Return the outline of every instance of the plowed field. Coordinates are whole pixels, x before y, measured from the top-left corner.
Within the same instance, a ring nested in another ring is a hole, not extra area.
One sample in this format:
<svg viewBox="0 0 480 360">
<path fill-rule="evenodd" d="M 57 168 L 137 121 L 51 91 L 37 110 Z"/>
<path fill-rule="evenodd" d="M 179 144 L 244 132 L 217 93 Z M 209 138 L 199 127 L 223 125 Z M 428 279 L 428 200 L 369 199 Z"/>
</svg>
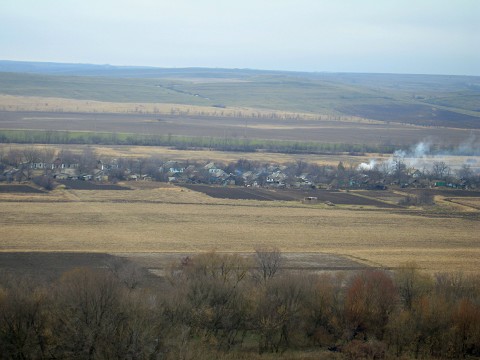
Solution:
<svg viewBox="0 0 480 360">
<path fill-rule="evenodd" d="M 44 193 L 44 191 L 37 189 L 27 185 L 2 185 L 4 184 L 0 185 L 0 192 L 9 193 L 30 193 L 35 194 Z"/>
<path fill-rule="evenodd" d="M 181 185 L 193 191 L 198 191 L 215 198 L 251 200 L 270 201 L 300 201 L 307 197 L 316 197 L 318 202 L 329 202 L 333 204 L 346 205 L 373 206 L 385 208 L 398 208 L 398 206 L 379 201 L 358 196 L 351 193 L 335 191 L 321 190 L 314 189 L 308 190 L 300 190 L 280 189 L 276 190 L 248 187 L 223 187 L 204 185 L 189 185 Z"/>
</svg>

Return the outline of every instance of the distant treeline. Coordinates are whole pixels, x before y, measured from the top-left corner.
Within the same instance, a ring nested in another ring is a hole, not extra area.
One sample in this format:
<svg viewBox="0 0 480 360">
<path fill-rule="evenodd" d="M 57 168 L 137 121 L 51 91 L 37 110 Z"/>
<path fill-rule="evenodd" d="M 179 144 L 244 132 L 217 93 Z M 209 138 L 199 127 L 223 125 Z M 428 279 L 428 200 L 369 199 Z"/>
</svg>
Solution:
<svg viewBox="0 0 480 360">
<path fill-rule="evenodd" d="M 223 151 L 246 152 L 263 151 L 281 153 L 327 154 L 348 153 L 355 154 L 374 153 L 392 153 L 399 147 L 394 145 L 382 145 L 306 142 L 279 140 L 251 139 L 227 137 L 223 138 L 213 137 L 198 137 L 171 135 L 172 134 L 162 135 L 93 132 L 65 131 L 36 130 L 0 130 L 0 142 L 4 143 L 47 144 L 81 144 L 114 145 L 157 146 L 167 146 L 179 149 L 207 149 Z"/>
</svg>

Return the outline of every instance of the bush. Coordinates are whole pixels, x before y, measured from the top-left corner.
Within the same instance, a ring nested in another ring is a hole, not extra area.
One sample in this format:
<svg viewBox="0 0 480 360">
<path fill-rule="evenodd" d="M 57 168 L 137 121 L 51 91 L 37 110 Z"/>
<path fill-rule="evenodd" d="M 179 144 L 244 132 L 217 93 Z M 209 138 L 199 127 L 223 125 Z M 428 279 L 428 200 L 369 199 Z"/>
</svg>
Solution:
<svg viewBox="0 0 480 360">
<path fill-rule="evenodd" d="M 434 195 L 430 192 L 426 190 L 424 190 L 415 195 L 416 196 L 409 195 L 400 201 L 399 200 L 399 205 L 406 206 L 413 206 L 430 205 L 434 205 Z"/>
<path fill-rule="evenodd" d="M 55 187 L 55 183 L 53 179 L 51 177 L 47 176 L 43 175 L 45 176 L 38 176 L 33 178 L 32 181 L 38 186 L 42 187 L 46 190 L 50 191 L 54 189 Z"/>
<path fill-rule="evenodd" d="M 386 346 L 383 342 L 375 341 L 364 342 L 359 340 L 353 340 L 343 347 L 342 353 L 344 353 L 347 359 L 356 360 L 369 359 L 367 360 L 373 359 L 378 360 L 386 358 Z"/>
</svg>

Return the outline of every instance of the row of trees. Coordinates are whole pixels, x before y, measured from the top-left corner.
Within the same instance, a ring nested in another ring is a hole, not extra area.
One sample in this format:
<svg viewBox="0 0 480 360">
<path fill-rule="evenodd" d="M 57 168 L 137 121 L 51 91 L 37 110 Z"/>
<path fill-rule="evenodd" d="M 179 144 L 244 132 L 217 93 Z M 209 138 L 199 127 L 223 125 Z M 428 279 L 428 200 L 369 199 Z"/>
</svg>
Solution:
<svg viewBox="0 0 480 360">
<path fill-rule="evenodd" d="M 370 144 L 328 143 L 282 140 L 252 139 L 238 136 L 218 137 L 206 137 L 184 136 L 168 134 L 161 135 L 143 134 L 107 133 L 91 132 L 78 132 L 43 130 L 0 130 L 0 143 L 46 144 L 65 144 L 106 145 L 164 146 L 173 147 L 179 149 L 206 149 L 224 151 L 247 152 L 265 151 L 283 153 L 331 154 L 342 153 L 393 153 L 395 146 L 383 144 Z"/>
<path fill-rule="evenodd" d="M 282 269 L 282 258 L 279 251 L 258 250 L 254 260 L 237 255 L 209 253 L 187 258 L 172 266 L 161 286 L 152 288 L 139 285 L 137 272 L 117 266 L 96 270 L 83 268 L 69 271 L 53 284 L 40 285 L 6 276 L 1 277 L 0 298 L 0 351 L 5 359 L 168 359 L 257 358 L 258 354 L 309 351 L 322 349 L 338 358 L 354 359 L 413 358 L 456 358 L 480 355 L 480 280 L 459 275 L 443 274 L 432 277 L 421 273 L 413 266 L 406 266 L 392 273 L 380 270 L 367 270 L 350 275 L 338 274 L 307 275 Z"/>
</svg>

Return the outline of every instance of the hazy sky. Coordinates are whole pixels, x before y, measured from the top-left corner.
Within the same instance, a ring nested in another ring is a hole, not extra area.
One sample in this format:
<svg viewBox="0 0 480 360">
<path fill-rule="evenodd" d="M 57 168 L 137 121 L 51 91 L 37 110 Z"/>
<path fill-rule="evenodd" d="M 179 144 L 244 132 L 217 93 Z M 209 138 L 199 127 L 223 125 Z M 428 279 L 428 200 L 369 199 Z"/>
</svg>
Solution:
<svg viewBox="0 0 480 360">
<path fill-rule="evenodd" d="M 217 67 L 316 71 L 414 73 L 480 75 L 480 0 L 0 0 L 0 59 L 126 65 L 143 65 L 165 67 Z"/>
</svg>

